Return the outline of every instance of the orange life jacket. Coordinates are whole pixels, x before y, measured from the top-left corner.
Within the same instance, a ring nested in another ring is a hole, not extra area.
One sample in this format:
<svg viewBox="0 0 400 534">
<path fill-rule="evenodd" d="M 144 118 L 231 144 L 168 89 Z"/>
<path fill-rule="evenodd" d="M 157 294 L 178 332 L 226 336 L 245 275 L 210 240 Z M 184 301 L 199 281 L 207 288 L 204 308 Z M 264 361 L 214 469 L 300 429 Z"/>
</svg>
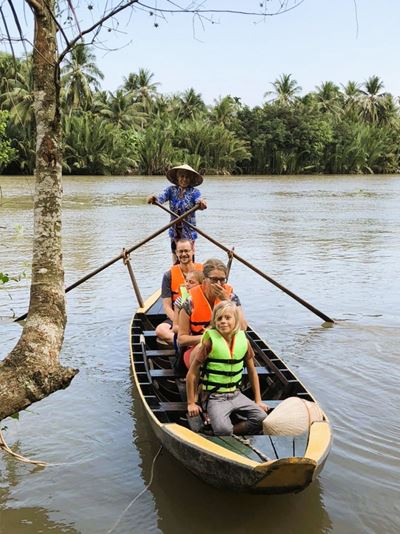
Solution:
<svg viewBox="0 0 400 534">
<path fill-rule="evenodd" d="M 172 302 L 173 304 L 180 294 L 180 286 L 185 284 L 185 278 L 179 265 L 173 265 L 170 270 L 171 274 L 171 293 Z M 194 263 L 192 270 L 197 271 L 202 271 L 203 265 L 199 263 Z"/>
<path fill-rule="evenodd" d="M 192 335 L 198 335 L 204 332 L 205 328 L 209 325 L 212 315 L 212 309 L 202 289 L 201 285 L 192 288 L 189 293 L 191 298 L 192 306 L 192 312 L 190 316 L 190 327 Z M 227 292 L 229 296 L 233 293 L 233 289 L 229 284 L 224 284 L 224 288 Z M 217 298 L 214 303 L 214 307 L 221 301 Z"/>
</svg>

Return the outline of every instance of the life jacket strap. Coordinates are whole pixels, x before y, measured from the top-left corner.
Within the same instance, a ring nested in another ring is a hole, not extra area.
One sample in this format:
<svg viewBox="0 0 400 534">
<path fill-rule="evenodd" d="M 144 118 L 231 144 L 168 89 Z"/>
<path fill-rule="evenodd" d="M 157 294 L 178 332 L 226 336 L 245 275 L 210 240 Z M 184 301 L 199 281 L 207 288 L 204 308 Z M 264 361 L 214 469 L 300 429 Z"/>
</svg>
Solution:
<svg viewBox="0 0 400 534">
<path fill-rule="evenodd" d="M 222 388 L 237 388 L 240 384 L 242 380 L 242 376 L 241 378 L 236 381 L 235 381 L 228 383 L 218 383 L 213 381 L 207 380 L 204 378 L 200 378 L 199 382 L 205 386 L 214 386 L 215 389 L 212 390 L 212 393 L 215 393 Z"/>
<path fill-rule="evenodd" d="M 236 371 L 232 371 L 218 370 L 207 369 L 207 375 L 211 374 L 227 376 L 235 376 L 240 373 L 242 373 L 242 368 Z"/>
<path fill-rule="evenodd" d="M 207 362 L 217 363 L 228 364 L 235 364 L 243 362 L 245 359 L 246 355 L 245 354 L 242 358 L 236 359 L 233 358 L 228 360 L 226 359 L 220 358 L 216 358 L 209 356 L 207 358 Z"/>
</svg>

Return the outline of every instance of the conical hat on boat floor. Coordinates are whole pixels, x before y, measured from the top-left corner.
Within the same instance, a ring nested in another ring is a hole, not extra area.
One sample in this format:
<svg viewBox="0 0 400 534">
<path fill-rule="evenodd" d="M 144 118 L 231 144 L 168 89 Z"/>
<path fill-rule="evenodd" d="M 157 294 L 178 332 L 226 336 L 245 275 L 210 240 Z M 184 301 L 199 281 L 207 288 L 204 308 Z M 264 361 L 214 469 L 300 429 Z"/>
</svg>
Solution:
<svg viewBox="0 0 400 534">
<path fill-rule="evenodd" d="M 324 420 L 322 411 L 316 403 L 295 397 L 291 397 L 282 401 L 263 421 L 263 433 L 269 435 L 283 435 L 292 436 L 299 435 L 308 430 L 312 422 Z"/>
</svg>

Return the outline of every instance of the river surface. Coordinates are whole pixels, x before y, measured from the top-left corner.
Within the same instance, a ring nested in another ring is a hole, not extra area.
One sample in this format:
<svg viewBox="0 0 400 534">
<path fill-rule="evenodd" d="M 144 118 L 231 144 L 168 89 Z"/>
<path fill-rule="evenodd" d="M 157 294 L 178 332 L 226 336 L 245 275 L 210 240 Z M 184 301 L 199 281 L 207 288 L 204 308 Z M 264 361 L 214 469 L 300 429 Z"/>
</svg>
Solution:
<svg viewBox="0 0 400 534">
<path fill-rule="evenodd" d="M 324 407 L 333 425 L 334 445 L 319 479 L 301 494 L 282 496 L 257 496 L 234 494 L 207 486 L 184 469 L 164 450 L 152 466 L 159 446 L 136 399 L 129 368 L 129 323 L 137 304 L 126 269 L 120 261 L 67 295 L 68 323 L 61 357 L 64 364 L 81 369 L 68 389 L 56 393 L 22 413 L 19 420 L 3 420 L 4 437 L 16 452 L 51 463 L 46 468 L 23 464 L 0 451 L 0 533 L 8 534 L 65 533 L 69 534 L 142 533 L 245 533 L 398 533 L 400 529 L 400 427 L 399 404 L 400 358 L 400 176 L 315 177 L 207 177 L 201 188 L 210 208 L 196 216 L 200 228 L 244 257 L 337 322 L 331 329 L 323 326 L 321 319 L 242 265 L 234 261 L 230 280 L 240 298 L 249 323 L 271 344 Z M 169 222 L 167 213 L 145 203 L 145 197 L 164 188 L 167 180 L 157 177 L 65 177 L 64 186 L 63 245 L 67 286 Z M 13 275 L 29 270 L 31 255 L 33 178 L 0 176 L 0 271 Z M 165 234 L 133 253 L 132 262 L 143 297 L 147 298 L 160 284 L 162 272 L 169 267 L 169 240 Z M 9 318 L 20 315 L 27 310 L 29 279 L 0 290 L 0 359 L 13 347 L 22 329 Z M 223 251 L 199 237 L 196 258 L 225 257 Z"/>
</svg>

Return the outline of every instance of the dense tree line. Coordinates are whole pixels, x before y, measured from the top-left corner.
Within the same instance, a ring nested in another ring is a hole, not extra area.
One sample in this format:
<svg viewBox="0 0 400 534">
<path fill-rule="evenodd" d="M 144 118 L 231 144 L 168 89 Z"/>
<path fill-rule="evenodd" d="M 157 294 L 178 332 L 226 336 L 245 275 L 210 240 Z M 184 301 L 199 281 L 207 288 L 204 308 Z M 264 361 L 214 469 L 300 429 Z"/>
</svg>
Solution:
<svg viewBox="0 0 400 534">
<path fill-rule="evenodd" d="M 122 86 L 114 92 L 101 90 L 102 75 L 89 46 L 78 44 L 62 67 L 63 171 L 68 174 L 163 174 L 170 165 L 185 162 L 210 174 L 244 173 L 249 174 L 346 173 L 385 173 L 398 172 L 400 165 L 400 116 L 396 99 L 384 90 L 383 81 L 377 76 L 372 76 L 361 84 L 351 81 L 341 87 L 330 81 L 325 82 L 304 96 L 300 96 L 301 88 L 290 74 L 284 74 L 271 84 L 272 90 L 265 93 L 265 104 L 253 108 L 243 105 L 238 98 L 228 95 L 215 102 L 213 106 L 206 106 L 200 94 L 191 88 L 182 93 L 168 96 L 159 93 L 153 74 L 144 68 L 124 78 Z M 32 63 L 30 58 L 14 59 L 4 52 L 0 57 L 0 171 L 4 173 L 33 173 L 35 162 L 35 125 L 34 120 Z"/>
</svg>

